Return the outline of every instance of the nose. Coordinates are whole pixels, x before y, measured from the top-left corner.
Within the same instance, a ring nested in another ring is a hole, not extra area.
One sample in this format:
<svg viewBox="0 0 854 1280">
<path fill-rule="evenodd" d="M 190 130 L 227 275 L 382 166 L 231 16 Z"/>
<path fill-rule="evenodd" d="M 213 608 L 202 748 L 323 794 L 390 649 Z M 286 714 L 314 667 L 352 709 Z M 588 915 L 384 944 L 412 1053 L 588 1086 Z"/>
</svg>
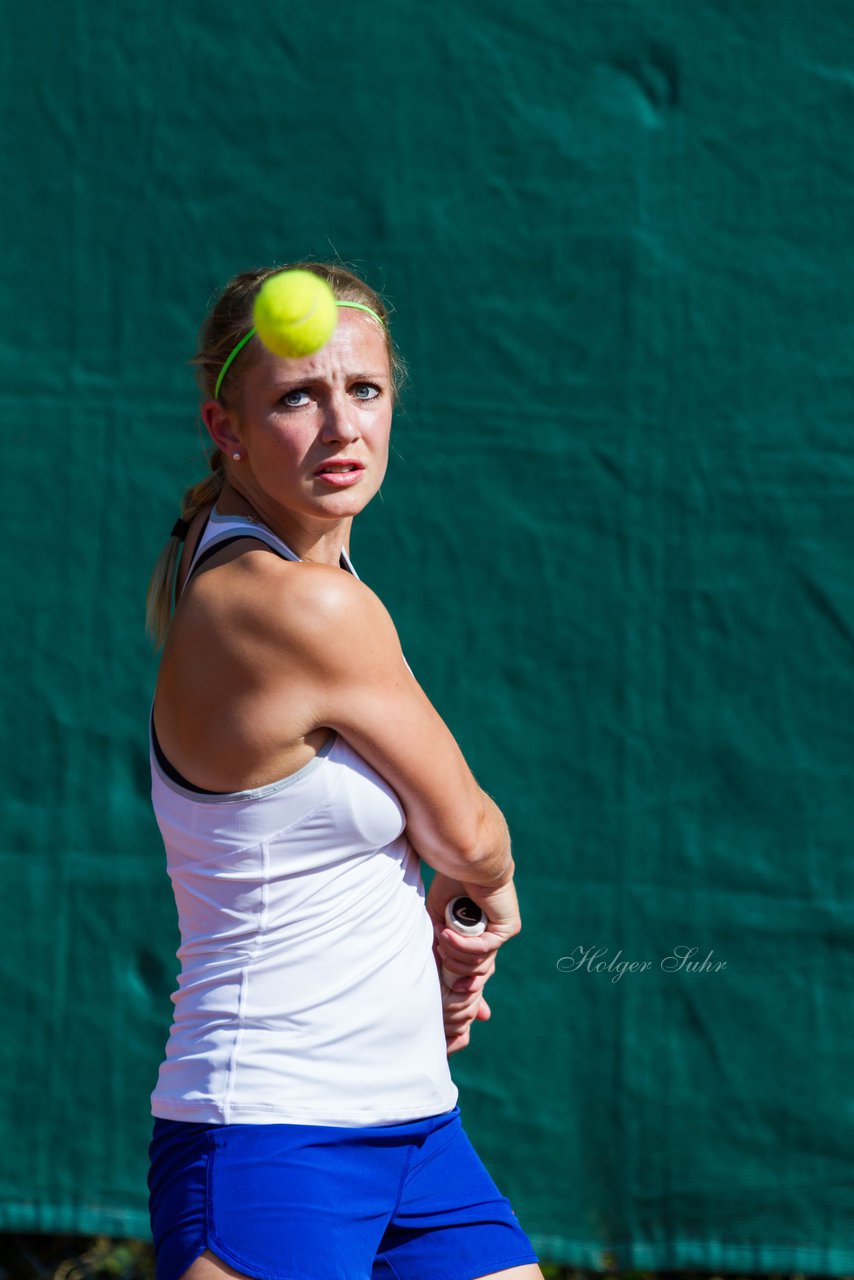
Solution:
<svg viewBox="0 0 854 1280">
<path fill-rule="evenodd" d="M 356 410 L 347 397 L 332 395 L 324 406 L 324 416 L 321 437 L 325 443 L 350 443 L 359 437 L 360 431 Z"/>
</svg>

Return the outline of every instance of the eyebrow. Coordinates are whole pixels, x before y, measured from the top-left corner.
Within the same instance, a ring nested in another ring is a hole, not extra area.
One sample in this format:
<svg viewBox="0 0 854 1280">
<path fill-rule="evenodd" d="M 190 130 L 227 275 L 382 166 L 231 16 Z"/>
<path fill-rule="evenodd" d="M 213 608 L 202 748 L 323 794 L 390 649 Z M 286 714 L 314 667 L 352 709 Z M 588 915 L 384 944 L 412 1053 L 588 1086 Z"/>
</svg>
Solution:
<svg viewBox="0 0 854 1280">
<path fill-rule="evenodd" d="M 276 380 L 274 384 L 275 389 L 280 390 L 296 389 L 320 382 L 325 382 L 326 378 L 321 375 L 310 376 L 287 380 Z M 358 371 L 347 375 L 346 381 L 382 381 L 389 380 L 390 376 L 388 373 L 376 372 L 366 372 Z"/>
</svg>

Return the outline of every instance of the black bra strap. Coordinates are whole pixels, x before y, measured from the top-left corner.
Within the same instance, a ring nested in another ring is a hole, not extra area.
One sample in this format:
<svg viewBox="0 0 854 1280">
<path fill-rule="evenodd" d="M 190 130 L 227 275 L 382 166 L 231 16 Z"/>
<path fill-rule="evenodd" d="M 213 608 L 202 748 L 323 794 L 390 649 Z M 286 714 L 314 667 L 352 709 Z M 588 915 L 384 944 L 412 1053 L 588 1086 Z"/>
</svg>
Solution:
<svg viewBox="0 0 854 1280">
<path fill-rule="evenodd" d="M 289 560 L 291 559 L 265 539 L 254 534 L 250 531 L 244 531 L 213 543 L 204 549 L 192 565 L 184 584 L 184 590 L 193 574 L 205 563 L 221 550 L 240 540 L 250 539 L 260 543 L 284 559 Z M 342 550 L 339 559 L 339 566 L 352 574 L 351 569 Z M 301 563 L 297 558 L 296 563 Z"/>
<path fill-rule="evenodd" d="M 174 767 L 164 754 L 157 736 L 152 714 L 150 727 L 153 750 L 158 763 L 163 772 L 173 781 L 183 788 L 197 794 L 212 795 L 228 794 L 209 790 L 197 786 L 189 781 L 181 774 Z"/>
<path fill-rule="evenodd" d="M 192 567 L 187 580 L 207 561 L 220 551 L 238 541 L 254 537 L 251 533 L 242 532 L 209 545 L 198 557 Z M 262 542 L 266 546 L 270 545 L 262 539 L 254 538 L 253 540 Z"/>
</svg>

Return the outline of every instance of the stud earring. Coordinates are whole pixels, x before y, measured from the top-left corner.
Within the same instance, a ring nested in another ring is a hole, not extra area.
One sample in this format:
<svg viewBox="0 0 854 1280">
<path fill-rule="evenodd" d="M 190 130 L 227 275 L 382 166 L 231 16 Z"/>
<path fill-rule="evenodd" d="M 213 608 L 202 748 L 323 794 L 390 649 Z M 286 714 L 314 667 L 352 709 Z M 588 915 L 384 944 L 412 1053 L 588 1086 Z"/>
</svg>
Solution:
<svg viewBox="0 0 854 1280">
<path fill-rule="evenodd" d="M 234 461 L 240 461 L 242 456 L 239 451 L 235 451 L 232 455 Z"/>
</svg>

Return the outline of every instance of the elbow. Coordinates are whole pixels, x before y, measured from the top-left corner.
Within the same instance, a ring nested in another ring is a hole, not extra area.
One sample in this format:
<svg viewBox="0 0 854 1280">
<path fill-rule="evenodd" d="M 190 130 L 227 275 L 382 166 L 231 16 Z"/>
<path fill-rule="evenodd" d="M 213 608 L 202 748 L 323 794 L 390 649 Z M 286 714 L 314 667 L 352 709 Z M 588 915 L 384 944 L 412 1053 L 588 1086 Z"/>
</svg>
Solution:
<svg viewBox="0 0 854 1280">
<path fill-rule="evenodd" d="M 453 866 L 436 866 L 440 870 L 458 879 L 487 886 L 500 885 L 513 877 L 513 862 L 510 849 L 509 830 L 501 812 L 494 803 L 485 793 L 481 792 L 480 810 L 474 812 L 471 825 L 467 831 L 457 833 L 453 848 Z"/>
</svg>

